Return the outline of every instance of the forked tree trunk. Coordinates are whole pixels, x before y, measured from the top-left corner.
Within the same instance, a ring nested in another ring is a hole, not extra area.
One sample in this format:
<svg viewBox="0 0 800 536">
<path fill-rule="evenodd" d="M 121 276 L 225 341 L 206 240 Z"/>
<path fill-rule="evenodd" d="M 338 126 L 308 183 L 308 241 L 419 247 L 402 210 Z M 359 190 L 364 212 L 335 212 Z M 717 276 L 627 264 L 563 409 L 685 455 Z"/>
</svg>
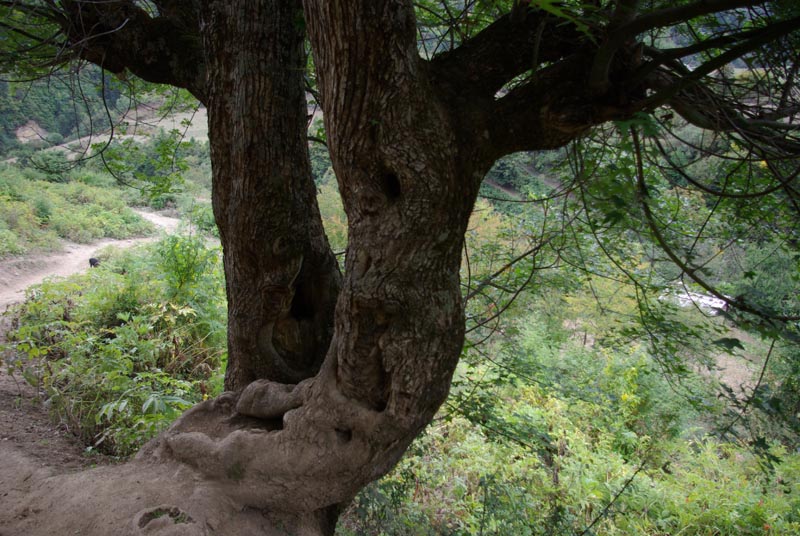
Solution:
<svg viewBox="0 0 800 536">
<path fill-rule="evenodd" d="M 323 231 L 308 155 L 306 132 L 307 108 L 304 89 L 305 55 L 302 10 L 299 0 L 262 2 L 209 1 L 203 6 L 202 21 L 208 83 L 206 88 L 213 177 L 213 206 L 223 245 L 228 304 L 228 365 L 225 384 L 228 390 L 240 390 L 256 379 L 265 378 L 291 384 L 316 374 L 331 340 L 333 311 L 340 283 L 338 267 Z"/>
<path fill-rule="evenodd" d="M 463 341 L 464 326 L 459 277 L 463 237 L 480 181 L 490 160 L 459 140 L 448 109 L 438 96 L 416 51 L 413 11 L 409 2 L 368 2 L 308 1 L 305 6 L 321 87 L 330 148 L 349 223 L 349 239 L 344 282 L 336 305 L 334 336 L 320 374 L 295 386 L 272 381 L 255 381 L 241 392 L 228 394 L 192 409 L 173 426 L 156 450 L 156 456 L 174 458 L 197 468 L 228 496 L 251 507 L 329 515 L 371 481 L 388 472 L 445 399 Z"/>
<path fill-rule="evenodd" d="M 10 493 L 30 493 L 32 498 L 20 512 L 0 513 L 0 530 L 39 536 L 57 533 L 163 535 L 254 534 L 332 535 L 338 512 L 363 486 L 389 471 L 445 399 L 465 334 L 458 272 L 464 233 L 481 179 L 495 158 L 514 150 L 558 147 L 603 120 L 628 118 L 648 104 L 642 86 L 628 90 L 626 68 L 638 76 L 641 48 L 625 56 L 612 47 L 603 62 L 585 52 L 589 42 L 574 33 L 564 39 L 562 21 L 546 30 L 547 14 L 527 12 L 528 2 L 515 2 L 532 24 L 519 25 L 509 16 L 449 54 L 427 63 L 419 60 L 412 0 L 302 0 L 319 80 L 332 159 L 348 217 L 349 237 L 344 281 L 324 237 L 308 162 L 305 133 L 303 30 L 299 0 L 211 0 L 196 2 L 152 2 L 160 11 L 192 12 L 199 4 L 207 87 L 185 65 L 172 69 L 183 57 L 155 55 L 161 45 L 146 46 L 132 64 L 123 54 L 130 46 L 104 47 L 104 41 L 144 26 L 131 42 L 149 44 L 163 20 L 150 16 L 152 3 L 70 2 L 72 18 L 64 19 L 65 34 L 77 29 L 76 43 L 89 43 L 83 56 L 102 65 L 111 51 L 117 67 L 149 72 L 155 64 L 162 69 L 150 78 L 157 82 L 170 72 L 176 84 L 191 88 L 207 102 L 214 169 L 213 204 L 222 237 L 229 306 L 229 364 L 224 395 L 193 407 L 131 464 L 52 479 L 36 476 L 9 483 Z M 498 90 L 533 67 L 537 74 L 499 98 Z M 175 41 L 194 51 L 192 27 Z M 715 3 L 697 2 L 693 7 L 713 13 Z M 99 29 L 93 39 L 84 39 L 84 28 Z M 613 93 L 603 85 L 620 80 Z M 496 39 L 510 31 L 516 39 Z"/>
</svg>

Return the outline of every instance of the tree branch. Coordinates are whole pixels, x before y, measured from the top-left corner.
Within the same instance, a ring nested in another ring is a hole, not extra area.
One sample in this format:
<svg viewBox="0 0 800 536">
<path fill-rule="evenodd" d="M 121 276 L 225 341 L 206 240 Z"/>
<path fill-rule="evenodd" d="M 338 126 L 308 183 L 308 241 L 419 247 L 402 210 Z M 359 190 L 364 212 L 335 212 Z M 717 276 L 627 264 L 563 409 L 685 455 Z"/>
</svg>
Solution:
<svg viewBox="0 0 800 536">
<path fill-rule="evenodd" d="M 589 76 L 589 86 L 592 92 L 599 94 L 604 93 L 609 88 L 609 73 L 612 61 L 617 51 L 625 41 L 625 38 L 617 42 L 616 32 L 618 28 L 627 24 L 634 20 L 638 9 L 639 0 L 621 0 L 618 5 L 608 25 L 607 33 L 612 37 L 598 49 Z"/>
<path fill-rule="evenodd" d="M 653 11 L 639 16 L 618 28 L 614 35 L 614 41 L 621 43 L 648 30 L 666 27 L 690 20 L 702 16 L 741 8 L 752 7 L 766 3 L 767 0 L 700 0 L 695 3 Z"/>
<path fill-rule="evenodd" d="M 552 149 L 561 147 L 583 134 L 592 126 L 611 120 L 626 118 L 639 109 L 635 104 L 601 102 L 589 93 L 585 85 L 574 81 L 583 79 L 589 67 L 589 58 L 584 55 L 577 55 L 560 61 L 542 70 L 495 102 L 490 119 L 490 134 L 493 153 L 498 157 L 518 151 Z"/>
<path fill-rule="evenodd" d="M 699 85 L 703 78 L 733 61 L 775 40 L 800 29 L 800 17 L 795 17 L 769 26 L 760 31 L 754 32 L 746 39 L 691 71 L 687 70 L 680 65 L 671 67 L 672 73 L 663 68 L 652 76 L 648 85 L 657 91 L 642 102 L 642 109 L 652 110 L 661 105 L 668 104 L 687 121 L 702 128 L 720 131 L 730 131 L 735 130 L 745 133 L 754 140 L 766 142 L 765 146 L 779 149 L 790 154 L 796 154 L 800 149 L 797 142 L 785 139 L 783 134 L 779 135 L 782 140 L 775 140 L 776 132 L 785 132 L 793 130 L 793 125 L 766 121 L 762 119 L 747 119 L 723 98 L 715 94 L 708 84 Z"/>
<path fill-rule="evenodd" d="M 719 37 L 696 43 L 687 47 L 665 50 L 661 51 L 650 47 L 646 48 L 646 54 L 657 60 L 646 64 L 628 80 L 633 84 L 643 80 L 661 65 L 668 65 L 687 79 L 696 80 L 753 51 L 760 47 L 794 31 L 800 29 L 800 17 L 796 17 L 760 28 Z M 725 52 L 708 61 L 691 71 L 681 63 L 674 60 L 714 48 L 722 47 L 728 45 L 734 45 Z"/>
<path fill-rule="evenodd" d="M 701 16 L 734 9 L 762 4 L 765 0 L 702 0 L 691 4 L 653 11 L 636 17 L 632 16 L 637 2 L 633 1 L 626 2 L 626 10 L 618 9 L 620 14 L 617 18 L 622 24 L 610 24 L 608 28 L 608 38 L 598 50 L 590 71 L 589 85 L 593 92 L 599 94 L 604 94 L 610 86 L 609 75 L 610 66 L 618 50 L 624 46 L 626 42 L 633 40 L 640 34 L 648 30 L 659 27 L 666 27 Z"/>
<path fill-rule="evenodd" d="M 573 26 L 558 25 L 558 21 L 542 11 L 527 10 L 518 19 L 506 14 L 457 48 L 435 57 L 430 63 L 436 78 L 458 88 L 467 87 L 484 96 L 491 97 L 509 81 L 545 62 L 553 61 L 573 51 L 580 41 L 580 35 Z"/>
<path fill-rule="evenodd" d="M 122 74 L 126 69 L 144 80 L 186 88 L 202 101 L 205 94 L 205 82 L 204 65 L 198 32 L 198 20 L 191 2 L 174 0 L 159 3 L 160 11 L 169 12 L 163 7 L 169 5 L 173 10 L 170 16 L 154 16 L 131 0 L 104 2 L 81 0 L 72 0 L 58 3 L 10 2 L 1 2 L 0 6 L 49 22 L 64 36 L 64 51 L 70 51 L 60 59 L 66 61 L 78 57 L 115 74 Z M 41 42 L 45 39 L 54 40 L 53 35 L 39 37 L 29 21 L 18 24 L 6 20 L 5 24 L 12 24 L 17 32 L 27 32 L 26 38 Z M 20 51 L 21 59 L 25 60 L 24 51 Z"/>
</svg>

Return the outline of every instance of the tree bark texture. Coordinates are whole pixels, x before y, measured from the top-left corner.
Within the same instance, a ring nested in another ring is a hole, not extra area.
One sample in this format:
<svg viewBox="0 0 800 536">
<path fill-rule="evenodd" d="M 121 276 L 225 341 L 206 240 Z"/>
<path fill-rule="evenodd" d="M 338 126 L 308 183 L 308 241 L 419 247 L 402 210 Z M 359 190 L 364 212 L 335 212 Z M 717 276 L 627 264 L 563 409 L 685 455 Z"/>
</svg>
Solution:
<svg viewBox="0 0 800 536">
<path fill-rule="evenodd" d="M 417 52 L 415 22 L 411 2 L 306 2 L 305 6 L 320 84 L 330 149 L 349 224 L 349 240 L 343 291 L 337 306 L 335 338 L 331 358 L 339 391 L 350 400 L 393 419 L 408 434 L 425 424 L 443 401 L 463 342 L 463 321 L 459 282 L 459 271 L 464 232 L 485 168 L 459 141 L 449 110 L 440 99 Z"/>
<path fill-rule="evenodd" d="M 223 246 L 228 303 L 228 364 L 225 383 L 227 390 L 240 390 L 256 379 L 265 378 L 291 384 L 316 374 L 331 340 L 333 311 L 340 282 L 338 267 L 323 231 L 308 155 L 306 136 L 307 108 L 303 83 L 306 60 L 300 1 L 275 0 L 254 2 L 206 1 L 202 14 L 207 86 L 210 142 L 213 167 L 213 207 Z"/>
<path fill-rule="evenodd" d="M 282 511 L 321 511 L 349 501 L 364 485 L 389 471 L 446 398 L 463 342 L 464 326 L 459 277 L 463 237 L 481 179 L 491 162 L 485 154 L 477 154 L 457 139 L 450 112 L 438 96 L 416 48 L 412 5 L 404 2 L 333 2 L 308 2 L 305 7 L 320 80 L 330 149 L 350 226 L 344 281 L 337 301 L 332 342 L 319 375 L 295 385 L 265 380 L 254 381 L 243 390 L 197 406 L 178 421 L 154 451 L 155 455 L 173 457 L 199 469 L 236 500 L 253 507 Z M 290 256 L 280 265 L 295 267 Z M 284 201 L 271 199 L 270 206 Z"/>
</svg>

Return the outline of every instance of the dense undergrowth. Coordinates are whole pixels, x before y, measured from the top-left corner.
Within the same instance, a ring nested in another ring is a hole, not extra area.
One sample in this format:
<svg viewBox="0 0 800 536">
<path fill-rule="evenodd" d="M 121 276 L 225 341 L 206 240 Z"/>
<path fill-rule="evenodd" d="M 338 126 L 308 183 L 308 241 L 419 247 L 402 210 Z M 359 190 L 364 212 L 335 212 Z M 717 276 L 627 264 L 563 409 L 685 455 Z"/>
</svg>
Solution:
<svg viewBox="0 0 800 536">
<path fill-rule="evenodd" d="M 99 268 L 65 280 L 49 281 L 29 289 L 24 303 L 11 308 L 16 326 L 8 335 L 9 344 L 4 357 L 12 372 L 20 373 L 43 393 L 53 416 L 80 437 L 88 446 L 116 456 L 129 456 L 192 404 L 220 392 L 225 358 L 225 305 L 219 248 L 209 248 L 201 237 L 168 236 L 156 244 L 129 251 L 107 250 Z"/>
<path fill-rule="evenodd" d="M 743 440 L 720 439 L 715 422 L 727 419 L 714 382 L 705 374 L 681 374 L 681 389 L 676 389 L 642 342 L 623 337 L 624 323 L 603 318 L 584 297 L 579 285 L 568 290 L 528 296 L 507 312 L 503 326 L 487 343 L 466 348 L 446 407 L 391 474 L 360 493 L 338 527 L 342 536 L 419 534 L 624 535 L 730 535 L 800 534 L 800 456 L 778 442 L 770 442 L 766 453 L 758 453 Z M 53 413 L 93 448 L 119 456 L 130 455 L 189 405 L 220 392 L 225 348 L 224 299 L 219 253 L 199 238 L 174 236 L 136 251 L 106 253 L 102 267 L 64 281 L 47 282 L 30 290 L 26 302 L 12 311 L 17 321 L 6 356 L 7 363 L 41 388 Z M 502 235 L 507 221 L 484 204 L 476 217 L 471 242 L 476 252 Z M 473 261 L 472 270 L 490 270 L 505 257 L 494 248 L 495 260 L 489 254 Z M 756 339 L 746 350 L 753 356 L 764 348 Z M 635 308 L 633 299 L 615 302 L 618 308 Z M 618 294 L 621 289 L 597 287 L 596 293 Z"/>
<path fill-rule="evenodd" d="M 470 534 L 499 535 L 734 535 L 800 534 L 800 455 L 778 442 L 770 442 L 766 453 L 757 454 L 745 441 L 719 438 L 707 420 L 709 415 L 725 420 L 711 386 L 696 378 L 691 401 L 671 389 L 657 364 L 638 348 L 610 350 L 569 335 L 559 340 L 558 334 L 532 318 L 520 318 L 520 330 L 504 344 L 489 351 L 493 361 L 465 357 L 446 408 L 390 475 L 367 488 L 350 507 L 340 527 L 340 535 Z M 510 370 L 522 361 L 528 365 L 526 377 Z"/>
<path fill-rule="evenodd" d="M 23 168 L 7 165 L 0 165 L 0 258 L 38 251 L 57 249 L 61 238 L 80 243 L 89 243 L 101 238 L 125 238 L 153 233 L 153 226 L 130 209 L 122 198 L 118 190 L 110 187 L 114 181 L 95 173 L 89 172 L 53 176 L 32 168 Z"/>
</svg>

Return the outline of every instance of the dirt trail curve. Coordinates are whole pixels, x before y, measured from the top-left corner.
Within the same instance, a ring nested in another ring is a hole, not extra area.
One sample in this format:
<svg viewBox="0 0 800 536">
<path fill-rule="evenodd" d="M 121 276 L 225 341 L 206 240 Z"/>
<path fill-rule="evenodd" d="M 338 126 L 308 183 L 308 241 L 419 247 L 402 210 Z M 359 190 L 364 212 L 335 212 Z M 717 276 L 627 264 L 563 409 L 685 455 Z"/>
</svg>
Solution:
<svg viewBox="0 0 800 536">
<path fill-rule="evenodd" d="M 25 289 L 42 281 L 47 277 L 56 276 L 65 277 L 89 268 L 88 260 L 94 252 L 103 247 L 110 245 L 124 248 L 154 240 L 151 236 L 147 238 L 134 238 L 122 240 L 106 239 L 90 244 L 80 244 L 65 242 L 63 251 L 49 254 L 8 260 L 0 262 L 0 313 L 6 310 L 8 306 L 23 299 Z M 181 220 L 157 213 L 135 210 L 138 214 L 166 232 L 173 233 L 177 228 Z"/>
<path fill-rule="evenodd" d="M 6 364 L 0 361 L 0 506 L 6 502 L 9 491 L 17 483 L 26 481 L 35 475 L 69 472 L 88 466 L 108 463 L 112 460 L 99 456 L 86 456 L 82 445 L 63 424 L 53 423 L 48 416 L 46 407 L 41 402 L 36 389 L 24 381 L 18 374 L 13 377 L 7 373 Z M 0 314 L 11 304 L 23 300 L 26 287 L 52 276 L 66 276 L 89 269 L 88 260 L 96 250 L 107 245 L 113 245 L 123 248 L 154 240 L 150 237 L 121 240 L 104 240 L 87 245 L 66 243 L 63 251 L 47 255 L 0 262 Z M 168 233 L 175 232 L 179 223 L 178 219 L 151 212 L 137 211 L 140 215 Z M 0 315 L 0 344 L 4 341 L 7 320 Z"/>
</svg>

